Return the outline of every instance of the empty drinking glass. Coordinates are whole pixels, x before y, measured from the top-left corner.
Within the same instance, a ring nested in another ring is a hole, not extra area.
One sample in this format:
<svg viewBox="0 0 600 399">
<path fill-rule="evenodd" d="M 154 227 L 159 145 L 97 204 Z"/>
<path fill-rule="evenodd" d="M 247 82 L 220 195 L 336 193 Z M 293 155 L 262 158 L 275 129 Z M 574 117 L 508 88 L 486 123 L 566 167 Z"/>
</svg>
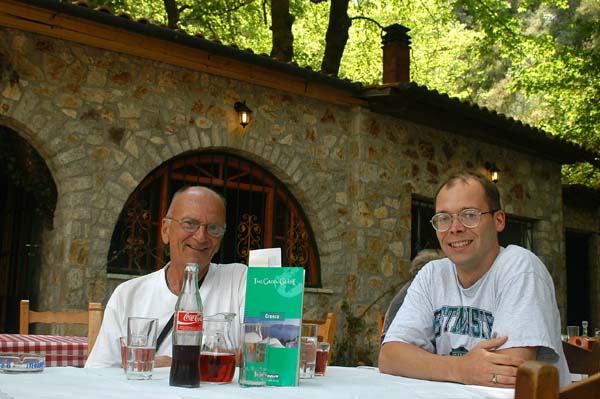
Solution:
<svg viewBox="0 0 600 399">
<path fill-rule="evenodd" d="M 567 326 L 567 336 L 569 340 L 573 337 L 579 336 L 579 326 Z"/>
</svg>

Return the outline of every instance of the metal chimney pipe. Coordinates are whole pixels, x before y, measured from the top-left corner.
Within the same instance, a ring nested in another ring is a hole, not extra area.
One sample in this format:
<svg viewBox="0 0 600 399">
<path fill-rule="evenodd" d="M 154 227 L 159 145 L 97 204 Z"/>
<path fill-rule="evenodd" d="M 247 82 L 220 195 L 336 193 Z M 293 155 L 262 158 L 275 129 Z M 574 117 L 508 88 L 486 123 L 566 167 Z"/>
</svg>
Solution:
<svg viewBox="0 0 600 399">
<path fill-rule="evenodd" d="M 410 37 L 406 34 L 411 30 L 399 24 L 394 24 L 382 29 L 385 33 L 382 38 L 383 60 L 383 84 L 410 82 Z"/>
</svg>

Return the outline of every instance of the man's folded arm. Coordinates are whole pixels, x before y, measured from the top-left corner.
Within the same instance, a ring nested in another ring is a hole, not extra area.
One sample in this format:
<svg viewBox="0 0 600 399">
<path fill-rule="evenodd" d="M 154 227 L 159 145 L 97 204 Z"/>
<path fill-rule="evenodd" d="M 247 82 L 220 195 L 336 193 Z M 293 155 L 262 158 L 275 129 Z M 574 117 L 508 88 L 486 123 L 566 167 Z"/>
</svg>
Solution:
<svg viewBox="0 0 600 399">
<path fill-rule="evenodd" d="M 423 349 L 413 345 L 396 341 L 388 342 L 382 346 L 379 357 L 379 368 L 381 372 L 412 378 L 424 379 L 438 381 L 449 381 L 467 384 L 502 387 L 514 387 L 516 380 L 517 367 L 526 360 L 535 359 L 537 351 L 535 347 L 524 347 L 494 350 L 506 343 L 508 336 L 481 341 L 464 356 L 443 356 L 430 353 Z"/>
<path fill-rule="evenodd" d="M 440 356 L 429 352 L 411 344 L 397 341 L 393 341 L 384 344 L 380 350 L 378 363 L 380 371 L 384 373 L 413 378 L 442 381 L 456 381 L 456 377 L 452 372 L 455 359 L 450 356 Z"/>
</svg>

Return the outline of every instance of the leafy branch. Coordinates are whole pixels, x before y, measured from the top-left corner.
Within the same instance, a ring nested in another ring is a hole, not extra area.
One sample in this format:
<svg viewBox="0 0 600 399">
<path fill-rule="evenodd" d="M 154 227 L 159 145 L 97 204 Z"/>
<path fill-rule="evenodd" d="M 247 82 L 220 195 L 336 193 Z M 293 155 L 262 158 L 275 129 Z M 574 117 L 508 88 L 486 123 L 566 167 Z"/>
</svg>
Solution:
<svg viewBox="0 0 600 399">
<path fill-rule="evenodd" d="M 341 366 L 373 365 L 374 362 L 371 356 L 373 351 L 372 341 L 367 337 L 370 333 L 366 326 L 365 317 L 378 302 L 385 297 L 396 292 L 399 288 L 408 282 L 410 278 L 392 285 L 371 302 L 359 315 L 354 314 L 351 304 L 345 300 L 342 303 L 341 309 L 344 314 L 346 320 L 346 324 L 342 338 L 335 348 L 333 364 Z M 377 337 L 377 343 L 379 343 L 379 337 Z"/>
</svg>

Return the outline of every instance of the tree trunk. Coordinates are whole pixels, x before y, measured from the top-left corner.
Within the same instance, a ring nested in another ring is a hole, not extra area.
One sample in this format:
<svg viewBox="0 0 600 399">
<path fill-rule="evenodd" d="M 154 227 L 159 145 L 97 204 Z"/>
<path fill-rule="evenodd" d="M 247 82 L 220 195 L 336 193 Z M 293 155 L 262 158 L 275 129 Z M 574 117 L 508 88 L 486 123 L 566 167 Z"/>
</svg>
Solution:
<svg viewBox="0 0 600 399">
<path fill-rule="evenodd" d="M 292 27 L 295 17 L 289 13 L 290 4 L 288 0 L 272 0 L 271 5 L 271 14 L 272 24 L 271 28 L 272 32 L 272 47 L 271 56 L 282 61 L 288 62 L 292 60 L 293 54 L 293 39 Z"/>
<path fill-rule="evenodd" d="M 329 74 L 337 75 L 339 71 L 341 60 L 348 38 L 348 31 L 351 25 L 351 21 L 347 13 L 349 0 L 331 0 L 331 4 L 328 27 L 326 35 L 326 40 L 325 51 L 322 62 L 321 68 L 321 72 Z"/>
<path fill-rule="evenodd" d="M 176 0 L 163 0 L 166 13 L 167 13 L 168 21 L 168 27 L 172 29 L 176 28 L 179 21 L 179 15 L 178 6 L 177 8 Z"/>
</svg>

